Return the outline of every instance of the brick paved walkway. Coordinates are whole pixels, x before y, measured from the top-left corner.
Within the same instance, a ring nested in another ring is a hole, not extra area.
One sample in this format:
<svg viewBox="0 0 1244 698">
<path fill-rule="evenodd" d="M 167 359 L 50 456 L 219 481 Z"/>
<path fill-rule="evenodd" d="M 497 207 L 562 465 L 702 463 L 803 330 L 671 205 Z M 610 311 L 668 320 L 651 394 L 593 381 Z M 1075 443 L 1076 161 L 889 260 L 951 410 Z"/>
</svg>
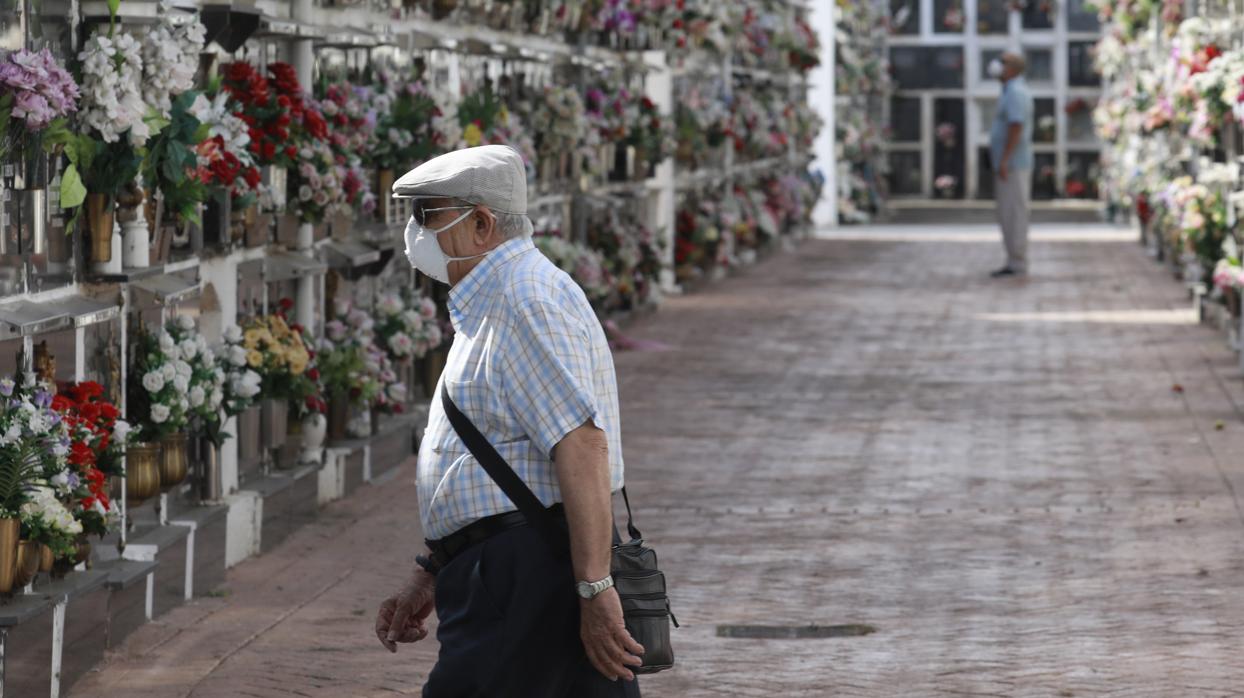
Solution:
<svg viewBox="0 0 1244 698">
<path fill-rule="evenodd" d="M 986 228 L 857 228 L 801 248 L 667 307 L 629 332 L 667 342 L 671 351 L 619 354 L 629 486 L 673 582 L 680 667 L 644 683 L 646 697 L 775 696 L 1211 696 L 1244 694 L 1244 520 L 1235 491 L 1244 491 L 1244 381 L 1218 335 L 1195 326 L 1182 290 L 1124 235 L 1107 229 L 1042 227 L 1033 251 L 1035 276 L 1028 281 L 990 282 L 983 277 L 1002 254 Z M 435 653 L 432 644 L 385 653 L 371 633 L 375 605 L 404 575 L 417 538 L 412 464 L 404 465 L 391 486 L 364 488 L 270 554 L 229 571 L 226 595 L 197 601 L 140 630 L 123 651 L 73 690 L 76 697 L 415 696 Z M 750 640 L 717 638 L 719 624 L 840 624 L 874 625 L 872 636 L 822 640 Z"/>
</svg>

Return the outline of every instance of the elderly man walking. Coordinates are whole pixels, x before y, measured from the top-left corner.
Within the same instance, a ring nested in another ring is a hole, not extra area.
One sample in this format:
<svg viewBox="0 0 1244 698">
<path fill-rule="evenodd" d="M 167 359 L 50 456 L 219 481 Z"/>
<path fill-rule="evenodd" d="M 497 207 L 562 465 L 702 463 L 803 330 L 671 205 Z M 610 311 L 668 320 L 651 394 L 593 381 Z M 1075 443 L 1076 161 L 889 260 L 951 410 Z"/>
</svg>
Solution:
<svg viewBox="0 0 1244 698">
<path fill-rule="evenodd" d="M 644 649 L 626 631 L 621 603 L 611 578 L 612 494 L 624 485 L 618 401 L 613 361 L 603 329 L 580 288 L 533 245 L 528 217 L 525 167 L 518 152 L 506 146 L 482 146 L 442 155 L 405 174 L 393 185 L 394 196 L 414 198 L 414 213 L 406 231 L 407 256 L 417 269 L 450 287 L 449 308 L 456 333 L 439 387 L 452 402 L 434 400 L 418 456 L 417 474 L 420 515 L 430 554 L 419 556 L 405 587 L 382 604 L 375 624 L 378 637 L 388 650 L 426 637 L 425 619 L 436 610 L 440 653 L 421 694 L 426 698 L 526 696 L 548 698 L 637 697 L 639 692 L 631 667 L 639 667 Z M 471 421 L 535 496 L 569 530 L 569 557 L 553 548 L 474 458 L 451 422 L 454 408 Z"/>
<path fill-rule="evenodd" d="M 1001 278 L 1025 275 L 1028 271 L 1028 238 L 1030 214 L 1029 209 L 1033 165 L 1032 140 L 1034 109 L 1032 97 L 1023 77 L 1026 67 L 1025 59 L 1021 55 L 1008 52 L 988 65 L 989 74 L 1002 82 L 1002 90 L 991 132 L 991 158 L 995 171 L 994 187 L 998 220 L 1001 227 L 1007 260 L 1004 267 L 992 273 L 993 278 Z"/>
</svg>

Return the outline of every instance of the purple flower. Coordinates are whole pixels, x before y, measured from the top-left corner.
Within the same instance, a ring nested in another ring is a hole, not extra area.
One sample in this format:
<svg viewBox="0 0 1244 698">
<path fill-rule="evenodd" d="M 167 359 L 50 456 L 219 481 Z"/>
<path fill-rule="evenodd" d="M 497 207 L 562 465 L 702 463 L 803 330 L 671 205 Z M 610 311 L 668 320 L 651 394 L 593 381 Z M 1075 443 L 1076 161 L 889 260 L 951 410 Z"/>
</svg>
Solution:
<svg viewBox="0 0 1244 698">
<path fill-rule="evenodd" d="M 42 409 L 45 409 L 50 406 L 51 396 L 47 391 L 41 390 L 37 390 L 32 401 L 36 406 Z"/>
<path fill-rule="evenodd" d="M 22 91 L 18 93 L 12 109 L 12 114 L 14 118 L 24 119 L 28 130 L 35 131 L 45 128 L 55 116 L 53 111 L 45 97 L 35 92 Z"/>
<path fill-rule="evenodd" d="M 79 477 L 76 473 L 70 472 L 68 475 L 68 482 L 70 489 L 77 489 L 81 482 Z"/>
<path fill-rule="evenodd" d="M 3 379 L 0 379 L 0 395 L 7 397 L 11 396 L 15 387 L 15 383 L 12 379 L 7 378 Z"/>
</svg>

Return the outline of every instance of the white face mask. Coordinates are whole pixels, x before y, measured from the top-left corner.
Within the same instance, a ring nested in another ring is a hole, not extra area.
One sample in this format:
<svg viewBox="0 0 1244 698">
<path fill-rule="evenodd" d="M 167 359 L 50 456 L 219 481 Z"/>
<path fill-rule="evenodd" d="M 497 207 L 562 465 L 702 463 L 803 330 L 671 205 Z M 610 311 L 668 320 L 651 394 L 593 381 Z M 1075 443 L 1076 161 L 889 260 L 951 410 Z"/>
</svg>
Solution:
<svg viewBox="0 0 1244 698">
<path fill-rule="evenodd" d="M 437 240 L 437 235 L 455 226 L 473 213 L 476 207 L 470 207 L 467 211 L 447 225 L 435 230 L 429 229 L 419 224 L 412 215 L 405 230 L 406 254 L 411 265 L 433 279 L 442 283 L 449 284 L 448 263 L 455 261 L 464 261 L 485 256 L 488 252 L 466 257 L 450 257 L 443 250 Z"/>
<path fill-rule="evenodd" d="M 989 76 L 994 79 L 999 79 L 1003 76 L 1004 70 L 1004 65 L 1000 59 L 994 59 L 987 65 L 987 72 Z"/>
</svg>

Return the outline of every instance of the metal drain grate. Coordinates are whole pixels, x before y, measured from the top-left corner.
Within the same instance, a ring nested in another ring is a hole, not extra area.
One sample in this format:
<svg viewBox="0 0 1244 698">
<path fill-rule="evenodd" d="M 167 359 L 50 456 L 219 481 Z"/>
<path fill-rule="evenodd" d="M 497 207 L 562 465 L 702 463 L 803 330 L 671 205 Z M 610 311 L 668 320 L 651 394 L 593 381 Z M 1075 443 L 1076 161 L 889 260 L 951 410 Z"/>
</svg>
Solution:
<svg viewBox="0 0 1244 698">
<path fill-rule="evenodd" d="M 717 627 L 717 636 L 725 638 L 746 639 L 791 639 L 795 640 L 812 639 L 823 639 L 864 636 L 878 632 L 875 627 L 864 624 L 845 624 L 822 626 L 813 625 L 805 626 L 724 625 Z"/>
</svg>

